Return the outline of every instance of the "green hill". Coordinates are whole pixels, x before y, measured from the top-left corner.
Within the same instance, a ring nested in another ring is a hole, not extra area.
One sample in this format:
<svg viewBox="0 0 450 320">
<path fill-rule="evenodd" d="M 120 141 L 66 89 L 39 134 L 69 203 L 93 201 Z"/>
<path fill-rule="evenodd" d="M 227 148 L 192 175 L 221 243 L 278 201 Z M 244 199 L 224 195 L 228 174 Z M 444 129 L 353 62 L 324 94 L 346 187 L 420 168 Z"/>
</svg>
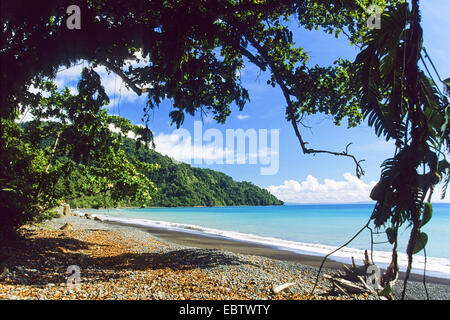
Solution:
<svg viewBox="0 0 450 320">
<path fill-rule="evenodd" d="M 178 162 L 153 150 L 143 147 L 136 150 L 135 141 L 131 139 L 125 139 L 123 149 L 130 160 L 135 159 L 148 163 L 156 163 L 161 166 L 158 170 L 148 173 L 150 180 L 155 184 L 157 191 L 152 193 L 152 200 L 144 206 L 149 207 L 206 206 L 282 205 L 283 203 L 266 190 L 258 187 L 250 182 L 237 182 L 225 174 L 217 171 L 192 167 L 187 164 Z M 109 195 L 79 196 L 68 201 L 72 207 L 96 207 L 113 206 L 113 202 Z M 138 204 L 128 201 L 121 201 L 118 206 L 138 206 Z M 74 177 L 68 179 L 74 180 Z"/>
</svg>

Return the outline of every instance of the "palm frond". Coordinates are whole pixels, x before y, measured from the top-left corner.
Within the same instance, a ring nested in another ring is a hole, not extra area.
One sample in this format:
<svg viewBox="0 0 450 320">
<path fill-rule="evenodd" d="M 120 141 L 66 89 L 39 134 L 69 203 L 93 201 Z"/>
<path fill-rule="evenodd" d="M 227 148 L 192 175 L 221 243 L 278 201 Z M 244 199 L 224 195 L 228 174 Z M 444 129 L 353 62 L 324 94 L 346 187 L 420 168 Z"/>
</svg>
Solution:
<svg viewBox="0 0 450 320">
<path fill-rule="evenodd" d="M 404 27 L 406 23 L 406 14 L 407 6 L 398 6 L 397 8 L 384 15 L 382 21 L 382 29 L 375 29 L 369 32 L 369 40 L 365 47 L 357 57 L 354 63 L 358 66 L 357 71 L 357 79 L 359 87 L 360 103 L 364 117 L 368 120 L 368 124 L 374 127 L 377 136 L 385 135 L 386 140 L 393 139 L 399 140 L 403 138 L 405 134 L 405 127 L 403 123 L 405 111 L 402 107 L 406 102 L 402 94 L 404 85 L 402 80 L 404 76 L 403 71 L 403 61 L 404 45 L 402 40 L 405 36 Z"/>
</svg>

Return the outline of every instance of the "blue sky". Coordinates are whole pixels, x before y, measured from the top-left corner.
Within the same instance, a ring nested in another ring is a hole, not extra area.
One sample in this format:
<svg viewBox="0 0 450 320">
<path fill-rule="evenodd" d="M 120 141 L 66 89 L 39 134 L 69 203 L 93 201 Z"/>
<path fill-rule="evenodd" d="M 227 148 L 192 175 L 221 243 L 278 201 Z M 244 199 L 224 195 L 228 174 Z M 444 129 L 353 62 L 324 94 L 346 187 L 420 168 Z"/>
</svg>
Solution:
<svg viewBox="0 0 450 320">
<path fill-rule="evenodd" d="M 379 178 L 381 162 L 393 154 L 394 148 L 392 143 L 376 137 L 373 129 L 364 124 L 348 130 L 344 121 L 341 127 L 336 127 L 330 119 L 323 115 L 317 115 L 307 118 L 305 123 L 313 129 L 301 128 L 304 139 L 310 143 L 309 147 L 337 151 L 343 151 L 348 143 L 353 143 L 349 150 L 359 159 L 366 159 L 362 164 L 366 173 L 361 180 L 356 179 L 354 162 L 348 158 L 325 155 L 304 155 L 291 127 L 285 120 L 285 103 L 279 88 L 272 88 L 266 84 L 267 74 L 260 73 L 255 66 L 248 64 L 242 72 L 243 85 L 249 90 L 251 100 L 241 113 L 235 105 L 230 116 L 225 125 L 219 125 L 208 118 L 203 118 L 203 131 L 213 128 L 221 131 L 224 137 L 227 129 L 279 130 L 279 149 L 277 154 L 279 161 L 279 171 L 273 175 L 261 175 L 261 164 L 193 164 L 199 167 L 209 168 L 223 172 L 240 181 L 250 181 L 261 187 L 266 188 L 283 200 L 298 203 L 349 202 L 370 201 L 368 195 L 372 186 Z M 443 78 L 450 78 L 450 62 L 446 53 L 450 48 L 450 19 L 446 16 L 450 10 L 450 0 L 433 0 L 421 1 L 422 19 L 424 31 L 424 44 Z M 352 60 L 358 52 L 356 48 L 350 46 L 346 39 L 337 39 L 319 31 L 314 32 L 297 29 L 294 32 L 294 38 L 298 45 L 304 47 L 311 57 L 309 63 L 327 66 L 339 57 Z M 182 156 L 192 152 L 188 145 L 180 140 L 175 127 L 171 126 L 168 114 L 172 110 L 170 101 L 164 101 L 157 110 L 152 111 L 149 124 L 156 137 L 156 150 L 169 155 L 178 160 L 186 161 Z M 100 69 L 103 83 L 112 101 L 109 110 L 111 114 L 119 114 L 129 119 L 136 124 L 140 124 L 145 104 L 145 99 L 126 89 L 119 77 L 112 75 L 108 75 Z M 75 86 L 80 66 L 61 72 L 57 78 L 58 85 Z M 194 121 L 202 121 L 199 114 L 193 117 L 187 116 L 182 128 L 194 136 Z M 205 150 L 215 148 L 204 144 Z M 450 194 L 444 200 L 450 203 Z M 433 200 L 438 200 L 437 191 Z"/>
</svg>

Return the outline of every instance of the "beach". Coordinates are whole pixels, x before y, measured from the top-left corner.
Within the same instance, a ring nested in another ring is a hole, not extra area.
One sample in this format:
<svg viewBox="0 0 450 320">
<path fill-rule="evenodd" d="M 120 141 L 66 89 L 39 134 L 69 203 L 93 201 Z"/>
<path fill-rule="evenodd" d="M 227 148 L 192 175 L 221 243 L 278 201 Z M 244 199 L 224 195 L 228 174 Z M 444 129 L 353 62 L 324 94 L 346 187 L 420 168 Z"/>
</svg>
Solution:
<svg viewBox="0 0 450 320">
<path fill-rule="evenodd" d="M 367 294 L 339 295 L 330 293 L 331 283 L 321 275 L 326 274 L 332 275 L 342 264 L 330 260 L 322 271 L 316 290 L 311 293 L 322 257 L 302 255 L 265 246 L 216 237 L 209 237 L 157 228 L 141 228 L 92 220 L 77 216 L 65 216 L 36 225 L 21 228 L 22 240 L 7 243 L 1 247 L 1 257 L 3 262 L 0 279 L 0 299 L 35 299 L 50 300 L 71 299 L 94 300 L 98 299 L 141 300 L 258 300 L 360 299 L 365 300 L 378 298 Z M 430 299 L 450 299 L 450 285 L 447 279 L 427 278 L 427 288 Z M 425 291 L 420 277 L 416 276 L 415 280 L 408 283 L 406 299 L 426 299 Z M 66 284 L 70 275 L 67 271 L 68 266 L 78 266 L 79 276 L 79 287 Z M 404 283 L 400 280 L 394 288 L 394 296 L 398 299 Z M 296 283 L 276 294 L 273 288 L 286 283 Z M 65 230 L 59 229 L 69 222 L 71 227 Z"/>
</svg>

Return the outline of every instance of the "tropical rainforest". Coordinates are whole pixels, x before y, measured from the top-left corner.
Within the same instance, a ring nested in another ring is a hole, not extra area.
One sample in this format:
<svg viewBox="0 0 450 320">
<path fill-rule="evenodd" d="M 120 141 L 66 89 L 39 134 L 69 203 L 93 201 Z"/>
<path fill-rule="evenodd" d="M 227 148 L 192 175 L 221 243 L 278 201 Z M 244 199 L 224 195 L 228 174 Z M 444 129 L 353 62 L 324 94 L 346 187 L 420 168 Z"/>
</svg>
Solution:
<svg viewBox="0 0 450 320">
<path fill-rule="evenodd" d="M 0 237 L 12 237 L 18 227 L 39 217 L 69 195 L 70 189 L 58 188 L 64 176 L 79 175 L 68 181 L 90 181 L 76 186 L 80 194 L 108 194 L 116 201 L 135 202 L 162 201 L 155 192 L 157 186 L 173 199 L 187 191 L 182 187 L 210 172 L 209 186 L 226 182 L 207 170 L 193 175 L 183 174 L 184 166 L 176 167 L 182 183 L 175 187 L 168 173 L 166 181 L 158 176 L 158 163 L 147 163 L 142 155 L 130 157 L 122 147 L 122 139 L 107 129 L 113 124 L 126 135 L 130 130 L 140 137 L 138 143 L 151 144 L 153 135 L 147 123 L 149 112 L 164 100 L 170 100 L 173 108 L 169 114 L 177 128 L 182 126 L 186 116 L 207 112 L 219 123 L 225 123 L 233 104 L 242 110 L 251 96 L 241 83 L 240 72 L 247 63 L 271 74 L 267 84 L 282 91 L 287 121 L 293 129 L 303 153 L 346 157 L 354 162 L 357 177 L 364 175 L 363 162 L 349 152 L 314 148 L 302 135 L 303 120 L 311 114 L 326 114 L 339 126 L 345 120 L 350 128 L 366 121 L 376 135 L 395 142 L 395 154 L 383 163 L 379 181 L 370 195 L 377 205 L 369 219 L 379 233 L 384 231 L 393 248 L 391 263 L 381 285 L 387 290 L 398 276 L 397 251 L 398 229 L 407 223 L 412 227 L 407 248 L 408 266 L 404 283 L 404 294 L 414 255 L 425 250 L 428 235 L 421 229 L 432 217 L 431 196 L 437 183 L 443 182 L 445 191 L 450 179 L 450 163 L 446 160 L 450 149 L 450 80 L 440 76 L 424 46 L 419 0 L 206 0 L 88 0 L 80 2 L 81 28 L 66 28 L 67 8 L 73 4 L 73 0 L 31 1 L 1 1 L 0 96 Z M 285 22 L 294 18 L 299 28 L 322 31 L 348 40 L 360 51 L 355 61 L 340 59 L 330 66 L 307 66 L 310 55 L 306 45 L 294 43 L 292 28 Z M 144 127 L 134 128 L 129 121 L 108 115 L 104 108 L 110 101 L 94 68 L 99 64 L 117 75 L 138 95 L 147 95 L 147 106 L 142 110 Z M 72 95 L 67 88 L 60 92 L 53 81 L 61 67 L 71 67 L 81 60 L 88 64 L 82 72 L 77 95 Z M 367 23 L 372 14 L 366 8 L 376 4 L 380 10 L 380 28 L 370 28 Z M 17 118 L 28 110 L 35 118 L 27 132 L 20 128 Z M 224 198 L 216 193 L 214 199 L 201 192 L 197 195 L 202 203 L 223 203 Z M 150 61 L 144 65 L 130 64 L 138 52 Z M 54 142 L 42 149 L 38 144 L 46 138 Z M 201 184 L 188 186 L 198 192 Z M 58 120 L 51 123 L 40 121 L 49 118 Z M 179 204 L 189 201 L 181 198 Z M 40 90 L 32 92 L 30 86 Z"/>
<path fill-rule="evenodd" d="M 74 208 L 90 208 L 126 206 L 165 207 L 190 206 L 247 206 L 270 205 L 280 205 L 284 203 L 264 189 L 258 187 L 250 182 L 237 182 L 225 174 L 214 170 L 192 167 L 188 164 L 176 161 L 151 149 L 143 147 L 136 149 L 136 142 L 129 138 L 124 138 L 123 149 L 128 159 L 156 165 L 155 169 L 144 174 L 152 181 L 152 198 L 144 203 L 128 198 L 116 201 L 109 192 L 101 193 L 80 193 L 79 184 L 87 185 L 88 182 L 84 179 L 80 170 L 74 170 L 71 175 L 63 178 L 56 188 L 67 188 L 68 192 L 66 201 Z"/>
</svg>

